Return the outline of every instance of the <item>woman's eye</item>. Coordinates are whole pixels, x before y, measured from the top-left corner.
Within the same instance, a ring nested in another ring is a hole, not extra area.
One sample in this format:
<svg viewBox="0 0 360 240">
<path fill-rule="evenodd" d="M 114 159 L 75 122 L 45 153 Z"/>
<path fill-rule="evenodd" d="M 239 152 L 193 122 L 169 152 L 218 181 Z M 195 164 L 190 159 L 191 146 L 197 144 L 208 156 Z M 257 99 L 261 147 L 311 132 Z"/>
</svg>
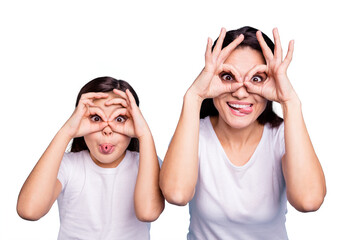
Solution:
<svg viewBox="0 0 360 240">
<path fill-rule="evenodd" d="M 101 117 L 97 115 L 94 115 L 90 117 L 91 120 L 95 122 L 97 122 L 101 121 Z"/>
<path fill-rule="evenodd" d="M 228 81 L 232 81 L 233 79 L 233 77 L 229 74 L 222 74 L 221 77 L 222 80 Z"/>
<path fill-rule="evenodd" d="M 115 118 L 115 121 L 121 123 L 126 121 L 126 117 L 122 116 L 119 116 Z"/>
<path fill-rule="evenodd" d="M 263 78 L 259 76 L 253 76 L 251 79 L 252 82 L 259 83 L 263 81 Z"/>
</svg>

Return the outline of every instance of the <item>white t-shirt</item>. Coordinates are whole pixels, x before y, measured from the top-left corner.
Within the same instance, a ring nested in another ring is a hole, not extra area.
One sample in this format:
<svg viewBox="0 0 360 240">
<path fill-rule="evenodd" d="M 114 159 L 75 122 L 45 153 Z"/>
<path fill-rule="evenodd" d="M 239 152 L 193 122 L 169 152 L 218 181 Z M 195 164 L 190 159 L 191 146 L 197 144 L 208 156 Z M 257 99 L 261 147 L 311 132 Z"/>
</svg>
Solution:
<svg viewBox="0 0 360 240">
<path fill-rule="evenodd" d="M 199 159 L 199 173 L 194 198 L 189 202 L 190 222 L 188 240 L 211 240 L 215 239 L 234 240 L 265 240 L 288 239 L 285 224 L 287 208 L 287 201 L 285 187 L 285 182 L 282 171 L 281 159 L 285 152 L 284 135 L 284 125 L 282 124 L 277 128 L 271 128 L 269 124 L 265 125 L 262 137 L 251 159 L 244 166 L 235 166 L 228 158 L 217 137 L 209 117 L 200 120 Z"/>
<path fill-rule="evenodd" d="M 60 222 L 59 240 L 78 239 L 90 240 L 94 239 L 99 240 L 117 240 L 121 239 L 128 240 L 138 240 L 150 239 L 149 231 L 150 229 L 150 224 L 139 221 L 136 217 L 134 207 L 134 190 L 138 171 L 139 159 L 139 153 L 135 152 L 127 151 L 125 157 L 116 168 L 101 168 L 92 161 L 88 151 L 83 151 L 75 153 L 65 153 L 60 167 L 58 178 L 62 185 L 62 191 L 57 199 L 59 208 Z"/>
</svg>

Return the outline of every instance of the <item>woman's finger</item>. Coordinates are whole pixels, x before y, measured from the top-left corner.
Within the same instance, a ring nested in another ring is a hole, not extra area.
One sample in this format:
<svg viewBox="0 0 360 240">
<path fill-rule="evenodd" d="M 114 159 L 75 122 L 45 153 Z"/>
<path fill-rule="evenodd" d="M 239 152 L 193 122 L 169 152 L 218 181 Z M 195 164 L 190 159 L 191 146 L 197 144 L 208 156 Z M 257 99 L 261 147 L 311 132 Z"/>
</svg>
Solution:
<svg viewBox="0 0 360 240">
<path fill-rule="evenodd" d="M 252 76 L 253 76 L 257 73 L 266 73 L 267 67 L 267 65 L 260 64 L 262 65 L 257 65 L 255 66 L 246 73 L 244 80 L 244 82 L 249 82 L 251 80 Z"/>
<path fill-rule="evenodd" d="M 285 69 L 287 69 L 289 65 L 292 60 L 294 49 L 294 40 L 291 40 L 289 43 L 288 50 L 287 54 L 283 62 Z"/>
<path fill-rule="evenodd" d="M 268 62 L 269 61 L 273 58 L 273 54 L 271 50 L 266 43 L 262 35 L 262 33 L 261 31 L 257 31 L 256 35 L 261 48 L 266 61 Z"/>
<path fill-rule="evenodd" d="M 218 56 L 220 54 L 222 47 L 224 39 L 226 35 L 226 30 L 225 28 L 221 28 L 221 31 L 216 43 L 216 44 L 213 50 L 213 54 L 216 56 Z"/>
<path fill-rule="evenodd" d="M 277 28 L 274 28 L 273 30 L 274 44 L 275 42 L 274 53 L 274 58 L 277 59 L 278 62 L 281 62 L 283 58 L 283 53 L 281 45 L 280 36 Z"/>
<path fill-rule="evenodd" d="M 234 79 L 230 79 L 230 80 L 235 81 L 242 82 L 243 79 L 242 78 L 234 66 L 226 64 L 223 64 L 221 68 L 219 70 L 219 74 L 222 76 L 219 76 L 219 78 L 225 81 L 228 79 L 223 79 L 223 75 L 228 74 Z"/>
<path fill-rule="evenodd" d="M 207 62 L 211 62 L 212 58 L 211 60 L 211 54 L 212 54 L 211 50 L 212 44 L 212 40 L 213 39 L 209 38 L 208 37 L 207 44 L 205 55 L 205 61 Z"/>
<path fill-rule="evenodd" d="M 226 59 L 236 47 L 238 47 L 240 44 L 244 39 L 244 35 L 242 34 L 241 34 L 227 46 L 223 49 L 222 50 L 219 57 L 219 62 L 223 63 Z"/>
<path fill-rule="evenodd" d="M 252 81 L 246 81 L 248 82 L 244 82 L 244 84 L 248 92 L 256 94 L 261 96 L 262 92 L 263 85 L 257 85 L 251 82 Z"/>
</svg>

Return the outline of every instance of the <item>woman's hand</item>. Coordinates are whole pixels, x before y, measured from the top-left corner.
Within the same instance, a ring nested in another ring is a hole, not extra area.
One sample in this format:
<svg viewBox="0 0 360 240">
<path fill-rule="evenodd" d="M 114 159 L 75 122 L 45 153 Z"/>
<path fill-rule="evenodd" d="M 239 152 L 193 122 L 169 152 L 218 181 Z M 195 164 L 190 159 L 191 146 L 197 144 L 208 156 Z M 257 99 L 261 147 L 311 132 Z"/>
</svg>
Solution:
<svg viewBox="0 0 360 240">
<path fill-rule="evenodd" d="M 71 138 L 81 137 L 94 132 L 100 131 L 107 126 L 107 119 L 105 115 L 102 110 L 98 108 L 94 105 L 93 100 L 98 99 L 107 98 L 108 94 L 102 92 L 98 93 L 90 92 L 91 93 L 86 93 L 82 95 L 79 101 L 78 105 L 72 115 L 65 124 L 67 128 L 68 134 L 69 132 Z"/>
<path fill-rule="evenodd" d="M 205 56 L 205 66 L 190 88 L 189 90 L 197 95 L 202 100 L 208 98 L 212 98 L 220 95 L 226 92 L 232 92 L 242 86 L 241 81 L 231 82 L 226 82 L 219 77 L 220 72 L 231 72 L 235 77 L 240 78 L 234 69 L 223 63 L 226 59 L 237 46 L 243 41 L 244 37 L 242 34 L 226 47 L 221 50 L 226 33 L 226 30 L 222 27 L 221 32 L 213 51 L 211 49 L 212 45 L 212 41 L 209 37 L 208 39 Z"/>
<path fill-rule="evenodd" d="M 253 93 L 258 94 L 269 100 L 278 102 L 282 104 L 294 99 L 298 98 L 287 76 L 287 70 L 290 63 L 292 59 L 294 48 L 294 40 L 290 41 L 287 54 L 284 60 L 283 59 L 282 49 L 280 41 L 280 37 L 277 28 L 273 29 L 273 33 L 275 45 L 274 55 L 271 50 L 267 45 L 260 31 L 258 31 L 256 35 L 262 49 L 263 54 L 265 58 L 266 64 L 264 65 L 258 65 L 253 68 L 249 71 L 245 77 L 244 84 L 249 92 Z M 258 78 L 253 78 L 253 76 L 260 73 L 265 73 L 267 77 L 264 79 Z M 253 80 L 257 79 L 257 82 Z"/>
<path fill-rule="evenodd" d="M 147 134 L 150 134 L 150 131 L 146 122 L 139 108 L 136 103 L 135 99 L 131 93 L 128 89 L 124 92 L 114 88 L 113 92 L 121 97 L 119 98 L 115 98 L 105 103 L 107 106 L 112 105 L 120 105 L 124 108 L 120 108 L 113 113 L 109 119 L 109 125 L 115 132 L 126 135 L 132 138 L 135 137 L 139 139 Z"/>
</svg>

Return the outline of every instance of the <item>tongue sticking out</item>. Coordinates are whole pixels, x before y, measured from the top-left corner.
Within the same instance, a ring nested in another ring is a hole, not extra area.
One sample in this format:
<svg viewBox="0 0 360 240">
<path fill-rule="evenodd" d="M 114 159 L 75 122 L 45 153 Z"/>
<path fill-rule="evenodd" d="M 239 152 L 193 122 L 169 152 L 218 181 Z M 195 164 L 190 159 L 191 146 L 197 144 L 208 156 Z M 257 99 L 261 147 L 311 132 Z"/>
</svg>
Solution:
<svg viewBox="0 0 360 240">
<path fill-rule="evenodd" d="M 243 107 L 245 108 L 241 108 L 237 109 L 239 112 L 247 114 L 251 113 L 253 111 L 252 107 Z"/>
<path fill-rule="evenodd" d="M 99 148 L 100 148 L 100 152 L 104 154 L 109 154 L 113 152 L 114 148 L 115 147 L 111 144 L 105 143 L 107 144 L 101 144 Z"/>
</svg>

